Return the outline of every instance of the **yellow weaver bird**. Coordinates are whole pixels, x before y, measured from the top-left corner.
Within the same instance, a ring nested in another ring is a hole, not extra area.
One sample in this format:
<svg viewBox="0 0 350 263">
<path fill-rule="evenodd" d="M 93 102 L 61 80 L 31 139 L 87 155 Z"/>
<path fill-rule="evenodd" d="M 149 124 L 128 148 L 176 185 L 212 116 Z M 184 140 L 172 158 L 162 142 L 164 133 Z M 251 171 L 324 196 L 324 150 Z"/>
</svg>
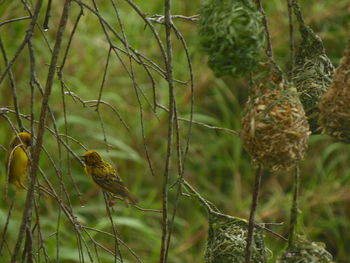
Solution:
<svg viewBox="0 0 350 263">
<path fill-rule="evenodd" d="M 129 204 L 135 205 L 138 201 L 136 197 L 130 192 L 124 183 L 118 175 L 117 170 L 112 167 L 109 163 L 105 162 L 97 151 L 91 150 L 84 153 L 83 158 L 85 165 L 85 173 L 92 178 L 95 183 L 103 190 L 111 193 L 114 195 L 118 195 L 124 198 L 125 202 Z"/>
<path fill-rule="evenodd" d="M 29 159 L 25 150 L 26 150 L 31 146 L 32 138 L 31 134 L 26 132 L 17 133 L 18 137 L 15 135 L 12 140 L 9 147 L 7 159 L 5 164 L 6 166 L 6 171 L 9 176 L 9 182 L 15 185 L 19 188 L 26 189 L 24 185 L 24 181 L 26 180 L 28 170 L 30 163 Z"/>
</svg>

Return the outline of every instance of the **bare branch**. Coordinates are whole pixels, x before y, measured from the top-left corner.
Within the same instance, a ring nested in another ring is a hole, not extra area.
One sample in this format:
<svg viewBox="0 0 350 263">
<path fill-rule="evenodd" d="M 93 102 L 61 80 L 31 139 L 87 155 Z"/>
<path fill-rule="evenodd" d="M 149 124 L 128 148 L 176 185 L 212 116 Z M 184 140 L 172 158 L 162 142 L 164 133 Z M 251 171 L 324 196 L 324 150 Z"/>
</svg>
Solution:
<svg viewBox="0 0 350 263">
<path fill-rule="evenodd" d="M 51 92 L 56 66 L 57 60 L 61 45 L 63 33 L 67 22 L 70 3 L 70 0 L 66 0 L 64 6 L 59 28 L 57 35 L 54 49 L 51 61 L 46 85 L 45 89 L 45 93 L 43 98 L 41 110 L 36 144 L 34 148 L 30 172 L 30 182 L 25 204 L 22 220 L 14 252 L 11 259 L 11 263 L 15 263 L 17 259 L 23 238 L 25 229 L 28 227 L 30 220 L 32 212 L 33 201 L 34 193 L 34 188 L 36 180 L 36 175 L 38 168 L 39 157 L 41 150 L 43 142 L 43 137 L 45 129 L 45 124 L 48 106 L 48 102 Z M 34 27 L 36 20 L 38 14 L 42 4 L 42 0 L 38 0 L 36 8 L 31 25 Z M 25 43 L 30 39 L 25 39 Z M 29 36 L 31 37 L 32 33 Z M 11 67 L 7 67 L 8 69 Z"/>
<path fill-rule="evenodd" d="M 166 257 L 167 253 L 166 241 L 168 236 L 168 185 L 169 177 L 170 161 L 172 153 L 173 143 L 174 120 L 175 114 L 175 95 L 174 91 L 173 70 L 173 61 L 171 34 L 172 24 L 171 19 L 170 8 L 171 10 L 170 0 L 164 0 L 165 10 L 165 18 L 166 38 L 167 54 L 165 62 L 166 62 L 167 79 L 169 88 L 169 103 L 168 140 L 167 151 L 164 174 L 163 176 L 162 199 L 163 214 L 162 225 L 162 235 L 161 242 L 160 259 L 160 263 L 166 263 L 167 259 Z"/>
</svg>

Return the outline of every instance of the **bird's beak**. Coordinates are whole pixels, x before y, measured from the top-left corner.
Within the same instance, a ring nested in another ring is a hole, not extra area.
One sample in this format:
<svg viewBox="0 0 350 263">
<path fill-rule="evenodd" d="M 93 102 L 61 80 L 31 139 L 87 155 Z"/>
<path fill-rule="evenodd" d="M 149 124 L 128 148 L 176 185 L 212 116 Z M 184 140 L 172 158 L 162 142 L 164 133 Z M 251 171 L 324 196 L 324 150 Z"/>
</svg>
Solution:
<svg viewBox="0 0 350 263">
<path fill-rule="evenodd" d="M 81 161 L 83 161 L 85 164 L 85 157 L 83 156 L 79 156 Z"/>
</svg>

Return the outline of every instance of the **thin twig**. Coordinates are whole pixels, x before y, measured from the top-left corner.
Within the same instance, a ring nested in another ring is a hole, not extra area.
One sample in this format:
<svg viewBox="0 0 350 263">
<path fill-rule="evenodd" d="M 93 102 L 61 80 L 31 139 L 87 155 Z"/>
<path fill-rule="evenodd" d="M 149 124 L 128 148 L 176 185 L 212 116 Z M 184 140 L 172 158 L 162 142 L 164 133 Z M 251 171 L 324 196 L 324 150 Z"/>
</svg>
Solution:
<svg viewBox="0 0 350 263">
<path fill-rule="evenodd" d="M 4 228 L 1 235 L 0 252 L 0 259 L 2 255 L 2 252 L 3 246 L 4 244 L 6 239 L 5 239 L 8 227 L 12 213 L 12 211 L 16 198 L 15 200 L 15 196 L 12 200 L 8 213 L 4 227 Z"/>
<path fill-rule="evenodd" d="M 94 104 L 90 107 L 96 107 L 97 102 L 99 102 L 101 104 L 105 105 L 109 108 L 116 114 L 123 125 L 130 133 L 130 129 L 129 127 L 126 123 L 124 119 L 122 117 L 119 111 L 113 106 L 109 103 L 103 100 L 97 101 L 99 100 L 84 100 L 81 98 L 76 94 L 70 91 L 67 91 L 63 94 L 71 96 L 74 99 L 76 99 L 84 105 L 82 106 L 86 106 L 86 104 Z"/>
<path fill-rule="evenodd" d="M 46 247 L 45 247 L 41 230 L 40 214 L 39 205 L 38 206 L 40 195 L 41 197 L 41 193 L 39 191 L 39 195 L 38 200 L 34 199 L 34 206 L 36 218 L 36 222 L 33 228 L 33 231 L 36 227 L 37 229 L 37 245 L 38 247 L 37 252 L 39 259 L 39 263 L 40 261 L 40 250 L 43 250 L 45 261 L 47 263 L 49 260 L 49 258 L 46 251 Z"/>
<path fill-rule="evenodd" d="M 0 148 L 5 152 L 7 152 L 8 151 L 6 147 L 0 144 Z"/>
<path fill-rule="evenodd" d="M 66 62 L 71 45 L 72 41 L 77 29 L 79 23 L 82 16 L 84 15 L 82 7 L 76 19 L 72 30 L 66 47 L 64 55 L 62 61 L 61 65 L 59 68 L 58 75 L 60 80 L 62 77 L 62 72 Z"/>
<path fill-rule="evenodd" d="M 34 113 L 35 95 L 35 85 L 38 85 L 38 88 L 40 85 L 37 80 L 35 66 L 35 57 L 31 39 L 28 42 L 28 46 L 30 65 L 30 80 L 29 82 L 31 94 L 30 111 L 30 132 L 33 136 L 34 134 Z"/>
<path fill-rule="evenodd" d="M 106 61 L 106 64 L 104 68 L 103 76 L 100 88 L 98 97 L 98 101 L 96 105 L 96 111 L 100 110 L 99 109 L 100 102 L 102 97 L 103 90 L 105 82 L 108 69 L 110 59 L 111 51 L 113 49 L 109 48 Z"/>
<path fill-rule="evenodd" d="M 168 253 L 170 246 L 171 238 L 174 224 L 179 201 L 181 193 L 182 193 L 182 184 L 184 172 L 182 156 L 182 151 L 180 133 L 180 129 L 178 119 L 177 120 L 178 113 L 176 105 L 176 101 L 174 104 L 174 111 L 175 127 L 176 139 L 177 159 L 179 182 L 176 197 L 175 199 L 173 211 L 170 222 L 168 225 L 168 232 L 169 232 L 167 237 L 165 253 L 165 259 L 167 259 Z"/>
<path fill-rule="evenodd" d="M 300 188 L 300 165 L 299 161 L 296 165 L 296 167 L 294 181 L 293 199 L 291 209 L 290 226 L 289 230 L 288 245 L 290 249 L 293 246 L 295 238 L 295 234 L 297 225 L 298 217 L 298 200 Z"/>
<path fill-rule="evenodd" d="M 169 105 L 168 140 L 166 160 L 165 165 L 165 169 L 163 177 L 162 196 L 162 208 L 163 210 L 162 227 L 161 248 L 160 253 L 160 263 L 166 263 L 167 259 L 166 258 L 166 242 L 168 234 L 168 186 L 169 176 L 170 162 L 172 153 L 173 141 L 174 120 L 175 112 L 175 96 L 174 92 L 173 71 L 172 51 L 171 32 L 172 26 L 170 10 L 171 10 L 171 5 L 170 0 L 164 0 L 165 10 L 165 18 L 166 40 L 166 67 L 167 75 L 166 73 L 169 89 Z"/>
<path fill-rule="evenodd" d="M 162 210 L 152 209 L 148 208 L 144 208 L 136 205 L 132 205 L 132 208 L 136 208 L 138 210 L 145 212 L 161 213 L 162 213 Z M 125 199 L 118 196 L 112 196 L 113 199 L 119 200 L 124 202 L 125 200 Z"/>
<path fill-rule="evenodd" d="M 27 263 L 33 263 L 34 260 L 32 259 L 34 258 L 33 251 L 33 239 L 31 231 L 29 227 L 27 227 L 26 236 L 26 243 L 25 248 L 27 255 Z"/>
<path fill-rule="evenodd" d="M 135 258 L 139 263 L 141 263 L 143 262 L 141 258 L 127 245 L 124 241 L 118 238 L 118 240 Z M 94 228 L 82 225 L 80 226 L 84 229 L 90 230 L 106 235 L 110 237 L 114 238 L 116 237 L 112 234 L 108 232 L 107 232 Z"/>
<path fill-rule="evenodd" d="M 144 66 L 148 66 L 156 72 L 160 74 L 164 78 L 166 78 L 166 71 L 163 69 L 150 59 L 146 57 L 131 46 L 127 46 L 134 54 L 138 59 L 132 57 L 136 62 Z M 133 1 L 129 0 L 126 0 L 130 5 L 140 16 L 147 24 L 151 28 L 152 32 L 155 37 L 160 48 L 163 59 L 166 60 L 166 54 L 164 46 L 159 36 L 157 31 L 150 22 L 147 18 L 146 14 L 141 11 Z M 98 17 L 101 22 L 113 33 L 124 46 L 128 44 L 123 40 L 123 38 L 99 13 L 90 6 L 80 0 L 73 0 L 77 3 L 91 12 Z M 128 55 L 128 52 L 118 48 L 118 50 Z M 147 61 L 150 65 L 142 61 L 143 59 Z M 187 84 L 185 83 L 177 80 L 178 83 Z M 113 48 L 117 48 L 117 47 L 113 45 Z"/>
<path fill-rule="evenodd" d="M 37 21 L 36 26 L 39 30 L 42 37 L 43 38 L 46 45 L 51 55 L 52 55 L 52 49 L 49 41 L 45 33 L 45 32 L 38 22 Z M 29 5 L 28 7 L 28 1 L 26 0 L 21 0 L 21 2 L 26 10 L 27 10 L 28 14 L 32 17 L 33 16 L 32 9 Z"/>
<path fill-rule="evenodd" d="M 31 38 L 33 34 L 34 30 L 38 17 L 42 4 L 43 0 L 38 0 L 35 7 L 35 10 L 32 16 L 31 22 L 26 32 L 24 39 L 15 53 L 12 59 L 8 62 L 6 67 L 5 69 L 0 76 L 0 85 L 4 79 L 4 78 L 18 57 L 25 47 L 27 43 Z"/>
<path fill-rule="evenodd" d="M 172 15 L 171 18 L 173 20 L 178 20 L 176 19 L 192 22 L 196 22 L 199 20 L 199 16 L 201 16 L 197 14 L 197 15 L 188 16 L 180 15 Z M 163 15 L 155 14 L 147 19 L 153 22 L 161 24 L 165 24 L 165 16 Z"/>
<path fill-rule="evenodd" d="M 0 27 L 6 24 L 15 22 L 19 21 L 28 20 L 32 18 L 31 16 L 27 16 L 23 17 L 15 18 L 7 20 L 6 20 L 0 23 Z"/>
<path fill-rule="evenodd" d="M 71 155 L 75 157 L 75 159 L 82 165 L 80 166 L 84 166 L 84 163 L 82 162 L 80 157 L 74 152 L 70 146 L 66 144 L 64 140 L 59 136 L 57 137 L 56 137 L 65 148 L 69 151 Z M 15 114 L 15 111 L 10 109 L 6 107 L 2 107 L 1 109 L 0 107 L 0 115 L 6 119 L 9 120 L 7 116 L 6 117 L 6 113 L 11 113 Z M 57 134 L 53 130 L 46 126 L 45 125 L 45 129 L 49 131 L 52 135 L 56 136 Z M 20 113 L 20 116 L 28 120 L 31 120 L 31 117 L 27 115 L 23 114 Z M 35 125 L 36 124 L 39 124 L 39 121 L 34 120 Z M 14 126 L 10 124 L 15 132 L 16 130 Z"/>
<path fill-rule="evenodd" d="M 287 0 L 288 11 L 289 25 L 289 38 L 290 56 L 290 61 L 289 76 L 289 80 L 292 81 L 293 79 L 295 60 L 295 47 L 294 34 L 293 15 L 293 11 L 292 0 Z"/>
<path fill-rule="evenodd" d="M 51 16 L 51 10 L 52 0 L 48 0 L 47 8 L 45 18 L 43 25 L 44 32 L 45 30 L 46 32 L 49 28 L 49 20 Z"/>
<path fill-rule="evenodd" d="M 307 27 L 305 23 L 305 22 L 300 5 L 298 0 L 292 0 L 292 4 L 294 12 L 295 15 L 299 23 L 299 27 L 301 34 L 304 39 L 306 39 L 308 35 Z"/>
<path fill-rule="evenodd" d="M 122 254 L 120 249 L 118 233 L 115 225 L 113 219 L 110 209 L 108 200 L 108 196 L 106 192 L 103 192 L 104 199 L 105 201 L 105 205 L 108 217 L 109 217 L 111 224 L 114 237 L 115 246 L 114 261 L 116 263 L 117 261 L 117 253 L 119 254 L 119 258 L 122 263 L 123 261 L 123 259 Z"/>
<path fill-rule="evenodd" d="M 127 40 L 123 24 L 122 24 L 116 4 L 113 0 L 111 0 L 113 6 L 117 16 L 118 22 L 122 31 L 122 35 L 125 43 L 126 43 L 125 47 L 129 55 L 130 73 L 127 69 L 117 51 L 116 54 L 125 69 L 132 80 L 135 93 L 139 107 L 140 117 L 141 132 L 143 144 L 147 160 L 148 165 L 152 176 L 155 176 L 154 170 L 146 141 L 145 131 L 144 124 L 144 119 L 143 106 L 138 90 L 140 90 L 147 102 L 151 107 L 153 112 L 158 120 L 155 104 L 156 106 L 155 98 L 156 100 L 155 90 L 153 95 L 154 103 L 154 109 L 148 100 L 145 94 L 144 96 L 143 90 L 139 86 L 136 80 L 134 68 L 129 48 L 129 44 Z M 155 89 L 155 84 L 153 78 L 148 69 L 144 67 L 146 69 L 147 73 L 151 79 L 153 88 Z"/>
<path fill-rule="evenodd" d="M 187 122 L 200 126 L 210 129 L 222 131 L 230 134 L 239 135 L 240 133 L 241 132 L 237 131 L 227 128 L 214 126 L 201 122 L 195 120 L 187 119 L 180 117 L 178 117 L 178 120 Z M 169 109 L 166 107 L 160 104 L 157 104 L 157 107 L 168 112 L 169 112 Z"/>
<path fill-rule="evenodd" d="M 13 102 L 16 113 L 16 117 L 18 126 L 20 131 L 23 131 L 24 129 L 21 119 L 19 115 L 19 108 L 17 94 L 17 90 L 14 77 L 12 72 L 11 67 L 8 71 L 9 78 L 10 82 L 10 85 L 12 93 Z M 0 38 L 0 47 L 6 66 L 9 64 L 7 56 L 1 37 Z"/>
<path fill-rule="evenodd" d="M 162 210 L 153 209 L 145 208 L 140 207 L 140 206 L 135 205 L 132 207 L 134 207 L 138 210 L 145 212 L 161 213 L 162 213 Z"/>
<path fill-rule="evenodd" d="M 205 206 L 208 212 L 217 216 L 218 216 L 229 219 L 238 219 L 248 223 L 246 219 L 236 217 L 232 217 L 232 216 L 221 213 L 213 204 L 200 195 L 200 193 L 195 190 L 185 179 L 182 184 Z M 269 233 L 272 234 L 277 237 L 286 242 L 288 241 L 288 239 L 281 235 L 266 227 L 265 226 L 265 225 L 269 225 L 272 223 L 261 223 L 259 224 L 255 224 L 255 227 L 259 227 L 263 229 Z M 282 223 L 278 223 L 279 226 Z"/>
<path fill-rule="evenodd" d="M 261 179 L 263 172 L 263 170 L 262 165 L 259 165 L 256 172 L 254 188 L 252 198 L 252 203 L 250 213 L 248 228 L 247 238 L 245 256 L 245 263 L 250 263 L 251 261 L 252 255 L 252 251 L 254 239 L 253 233 L 254 235 L 255 217 L 256 211 L 258 203 L 258 199 L 260 187 Z"/>
<path fill-rule="evenodd" d="M 273 60 L 273 53 L 271 37 L 269 29 L 267 17 L 264 10 L 262 3 L 262 0 L 256 0 L 258 7 L 258 8 L 262 15 L 262 20 L 265 30 L 266 35 L 267 43 L 266 53 L 268 57 L 272 60 Z"/>
<path fill-rule="evenodd" d="M 182 191 L 185 166 L 189 150 L 191 134 L 192 132 L 193 117 L 194 97 L 194 80 L 193 73 L 192 64 L 188 48 L 185 40 L 181 33 L 173 23 L 172 27 L 177 37 L 180 39 L 186 54 L 187 61 L 189 69 L 190 81 L 191 100 L 190 109 L 190 117 L 188 129 L 188 132 L 185 151 L 183 155 L 183 161 L 182 158 L 182 150 L 181 145 L 178 113 L 177 108 L 175 102 L 175 122 L 177 142 L 178 167 L 179 178 L 179 182 L 176 196 L 172 215 L 169 227 L 169 233 L 167 241 L 166 254 L 166 259 L 170 246 L 171 238 L 179 201 Z"/>
<path fill-rule="evenodd" d="M 197 191 L 184 179 L 183 181 L 183 185 L 193 194 L 197 197 L 200 202 L 205 206 L 210 213 L 214 213 L 215 212 L 220 213 L 220 211 L 207 200 L 200 195 L 198 191 Z"/>
</svg>

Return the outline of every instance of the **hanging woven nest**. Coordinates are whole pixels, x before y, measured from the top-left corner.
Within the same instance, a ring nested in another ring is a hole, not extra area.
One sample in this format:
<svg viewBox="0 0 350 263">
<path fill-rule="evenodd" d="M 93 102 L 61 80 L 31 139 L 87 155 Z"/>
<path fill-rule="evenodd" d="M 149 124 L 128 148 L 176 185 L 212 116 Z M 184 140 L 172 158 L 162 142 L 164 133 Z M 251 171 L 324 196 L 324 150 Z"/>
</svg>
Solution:
<svg viewBox="0 0 350 263">
<path fill-rule="evenodd" d="M 226 218 L 214 214 L 210 214 L 209 220 L 208 241 L 205 256 L 206 263 L 239 263 L 244 262 L 245 256 L 245 251 L 248 228 L 248 223 L 242 219 L 236 218 Z M 252 248 L 252 262 L 257 263 L 267 263 L 267 257 L 268 249 L 265 248 L 263 233 L 261 228 L 255 228 L 254 233 L 254 242 Z"/>
<path fill-rule="evenodd" d="M 319 122 L 323 132 L 328 134 L 334 137 L 343 142 L 350 143 L 350 39 L 347 48 L 339 66 L 336 71 L 334 75 L 332 84 L 328 90 L 323 96 L 321 100 L 319 105 L 320 111 L 320 118 Z"/>
<path fill-rule="evenodd" d="M 250 154 L 255 164 L 259 164 L 274 171 L 281 170 L 288 170 L 303 158 L 308 145 L 309 127 L 304 111 L 295 89 L 287 86 L 282 81 L 278 84 L 272 81 L 266 85 L 261 84 L 253 89 L 253 94 L 247 103 L 243 114 L 241 136 L 243 140 L 245 148 Z"/>
<path fill-rule="evenodd" d="M 216 76 L 230 75 L 237 76 L 244 75 L 252 71 L 259 61 L 259 57 L 265 38 L 260 14 L 253 5 L 250 0 L 205 0 L 201 9 L 201 16 L 198 27 L 200 38 L 200 42 L 204 50 L 209 56 L 208 66 L 214 71 Z"/>
<path fill-rule="evenodd" d="M 297 263 L 295 262 L 302 263 L 333 263 L 332 256 L 325 248 L 325 244 L 318 242 L 313 242 L 307 241 L 305 238 L 299 237 L 298 238 L 292 247 L 288 248 L 287 250 L 277 262 L 280 263 Z"/>
<path fill-rule="evenodd" d="M 330 85 L 334 68 L 331 62 L 327 56 L 321 38 L 315 34 L 311 28 L 305 25 L 301 13 L 300 7 L 295 3 L 294 9 L 299 21 L 302 38 L 298 51 L 296 63 L 296 66 L 293 72 L 293 82 L 297 89 L 307 117 L 309 122 L 310 128 L 313 134 L 319 134 L 321 131 L 318 125 L 319 112 L 318 108 L 318 104 L 321 97 L 326 91 Z"/>
</svg>

